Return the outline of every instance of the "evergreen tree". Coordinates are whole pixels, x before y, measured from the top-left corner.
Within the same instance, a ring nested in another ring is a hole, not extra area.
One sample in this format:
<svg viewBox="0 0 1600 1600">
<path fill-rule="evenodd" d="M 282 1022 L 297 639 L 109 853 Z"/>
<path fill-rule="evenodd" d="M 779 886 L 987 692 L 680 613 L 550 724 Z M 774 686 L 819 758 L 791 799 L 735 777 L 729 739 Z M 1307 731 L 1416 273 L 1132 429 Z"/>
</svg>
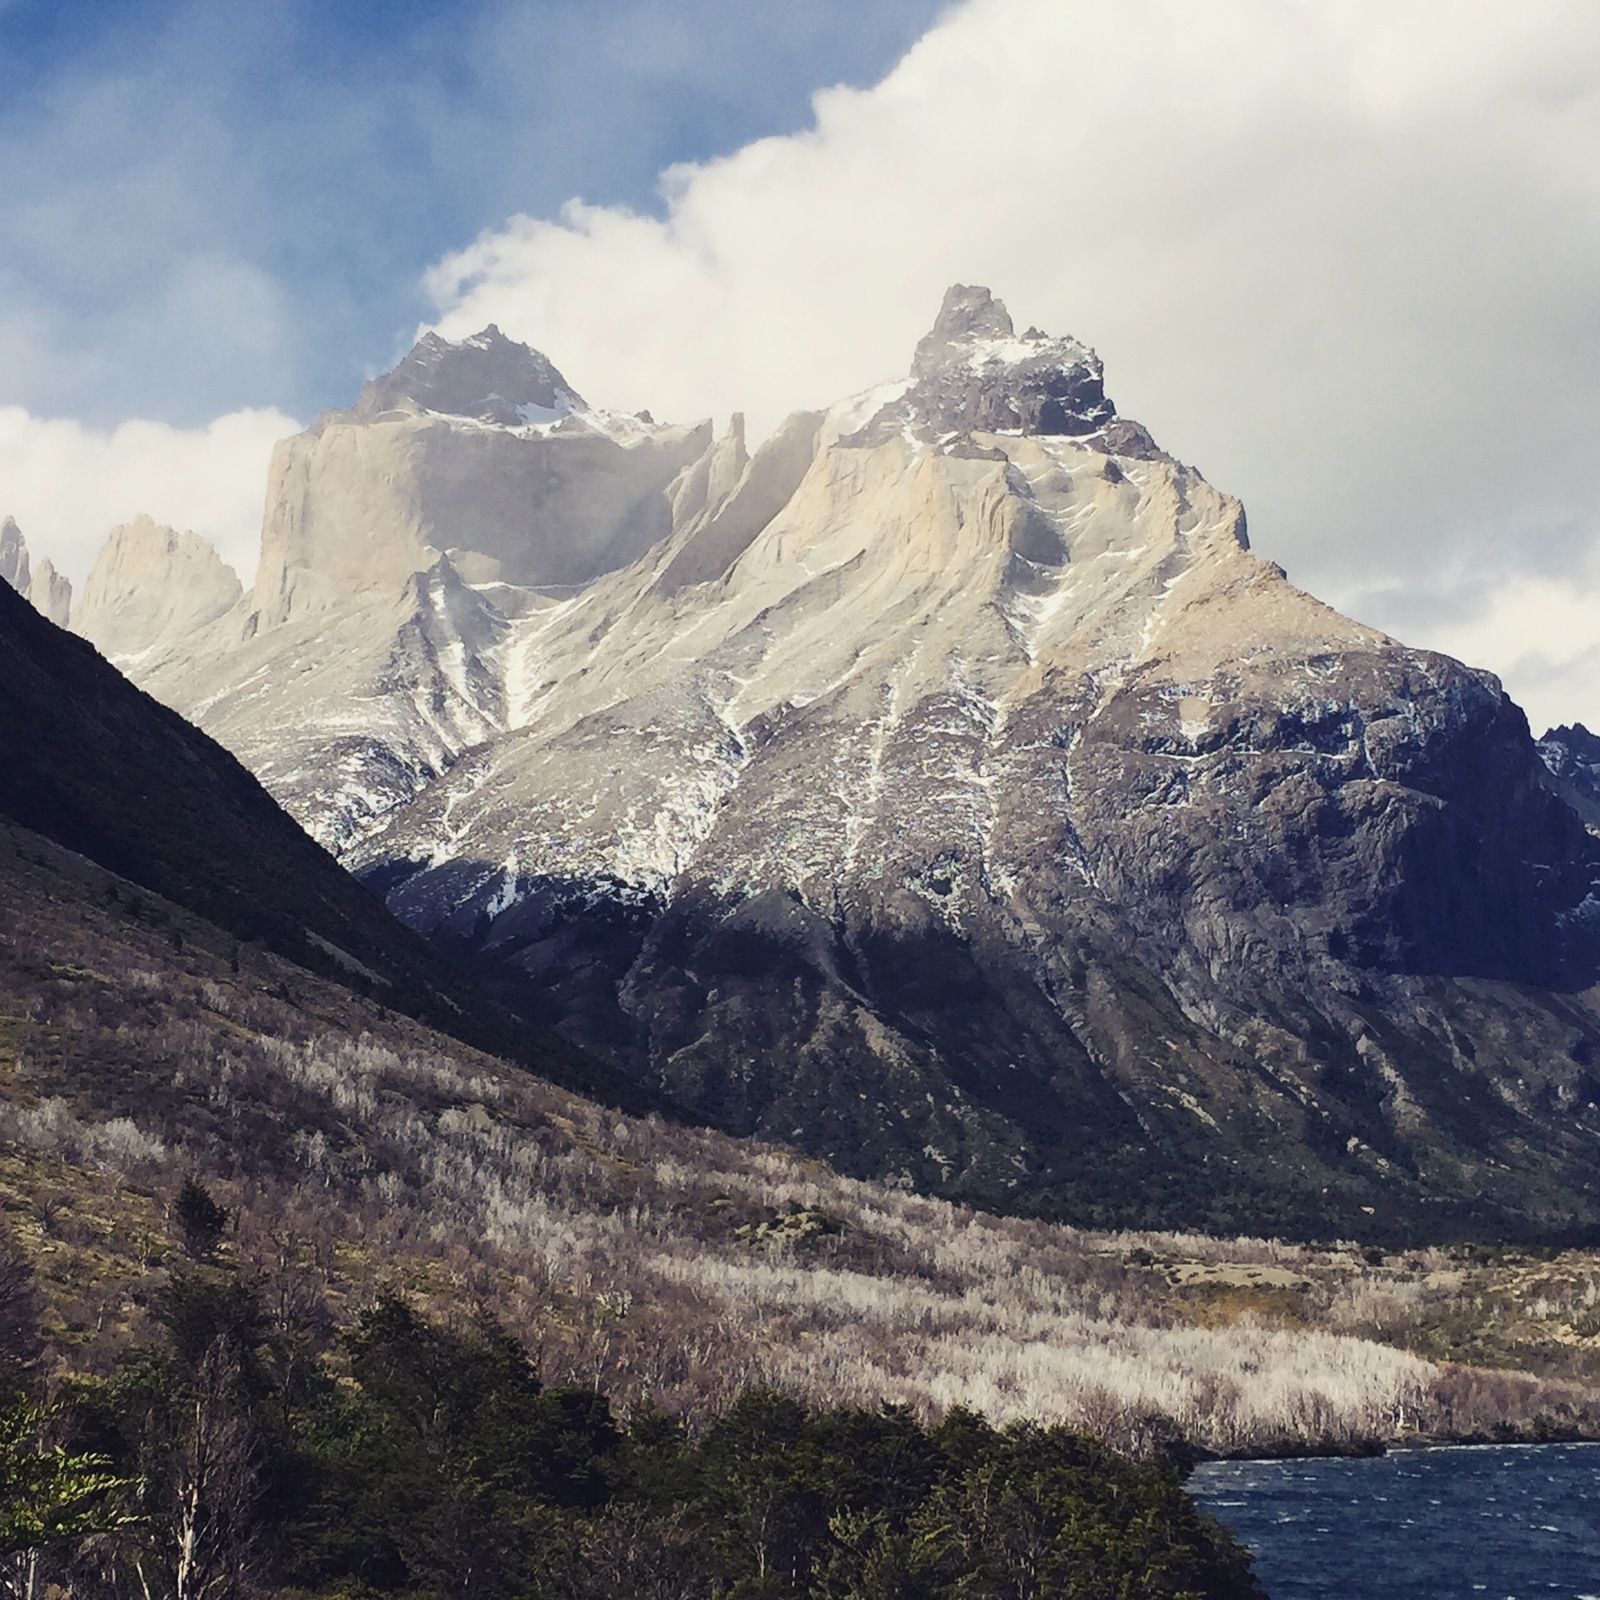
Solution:
<svg viewBox="0 0 1600 1600">
<path fill-rule="evenodd" d="M 229 1221 L 229 1212 L 220 1205 L 194 1175 L 190 1174 L 184 1180 L 172 1206 L 172 1224 L 179 1243 L 189 1256 L 198 1261 L 209 1261 L 213 1259 Z"/>
</svg>

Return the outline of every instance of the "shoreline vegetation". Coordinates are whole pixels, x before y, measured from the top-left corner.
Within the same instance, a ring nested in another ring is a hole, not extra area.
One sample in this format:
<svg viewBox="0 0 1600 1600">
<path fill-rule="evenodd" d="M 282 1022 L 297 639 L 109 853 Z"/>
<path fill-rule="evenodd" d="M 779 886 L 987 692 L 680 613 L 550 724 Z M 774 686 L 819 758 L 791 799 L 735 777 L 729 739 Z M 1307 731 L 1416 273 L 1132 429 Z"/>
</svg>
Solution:
<svg viewBox="0 0 1600 1600">
<path fill-rule="evenodd" d="M 317 1355 L 308 1331 L 275 1320 L 262 1293 L 210 1257 L 220 1208 L 191 1183 L 178 1221 L 191 1262 L 172 1276 L 156 1307 L 160 1338 L 128 1352 L 107 1379 L 62 1381 L 47 1398 L 0 1409 L 0 1581 L 20 1599 L 46 1593 L 146 1600 L 274 1594 L 295 1600 L 470 1595 L 475 1600 L 618 1600 L 622 1597 L 820 1600 L 1117 1594 L 1177 1600 L 1255 1600 L 1250 1553 L 1182 1491 L 1179 1463 L 1158 1458 L 1137 1463 L 1068 1428 L 1017 1421 L 1000 1430 L 959 1406 L 928 1427 L 903 1406 L 811 1409 L 772 1389 L 747 1388 L 691 1435 L 677 1416 L 645 1403 L 620 1417 L 597 1388 L 541 1385 L 524 1347 L 484 1313 L 439 1324 L 396 1297 L 380 1298 Z M 14 1318 L 0 1353 L 15 1383 L 31 1364 L 26 1331 Z"/>
</svg>

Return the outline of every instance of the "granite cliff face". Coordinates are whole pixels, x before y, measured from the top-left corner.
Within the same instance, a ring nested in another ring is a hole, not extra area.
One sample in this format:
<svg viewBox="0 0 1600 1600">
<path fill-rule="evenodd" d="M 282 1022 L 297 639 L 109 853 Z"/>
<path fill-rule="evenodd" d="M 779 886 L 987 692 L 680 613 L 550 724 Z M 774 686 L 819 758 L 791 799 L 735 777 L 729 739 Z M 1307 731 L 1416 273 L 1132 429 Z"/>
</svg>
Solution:
<svg viewBox="0 0 1600 1600">
<path fill-rule="evenodd" d="M 67 626 L 73 592 L 70 581 L 57 571 L 49 558 L 44 559 L 36 569 L 32 568 L 26 542 L 14 518 L 6 517 L 0 524 L 0 579 L 31 602 L 38 611 L 59 626 Z"/>
<path fill-rule="evenodd" d="M 1091 350 L 1014 327 L 988 291 L 957 286 L 903 382 L 787 423 L 751 456 L 738 423 L 722 438 L 585 414 L 508 424 L 506 407 L 580 405 L 541 357 L 485 386 L 480 418 L 449 369 L 500 347 L 496 335 L 415 353 L 427 381 L 379 382 L 360 408 L 283 448 L 254 595 L 146 682 L 232 746 L 414 926 L 465 957 L 521 1003 L 709 1117 L 826 1155 L 845 1169 L 1077 1217 L 1311 1232 L 1594 1228 L 1600 1221 L 1600 1023 L 1591 992 L 1600 956 L 1600 847 L 1552 786 L 1521 715 L 1493 678 L 1338 617 L 1248 551 L 1242 508 L 1116 413 Z M 658 485 L 556 581 L 538 517 L 511 518 L 497 462 L 596 439 L 597 459 L 657 463 Z M 424 507 L 428 474 L 398 472 L 421 433 L 442 428 L 493 454 L 428 516 L 376 511 L 393 481 Z M 416 719 L 452 730 L 419 762 Z M 417 398 L 447 394 L 444 420 Z"/>
<path fill-rule="evenodd" d="M 184 648 L 194 635 L 236 606 L 242 591 L 237 575 L 201 536 L 161 526 L 145 514 L 112 531 L 89 574 L 72 621 L 73 630 L 90 641 L 110 659 L 124 659 L 163 649 Z"/>
<path fill-rule="evenodd" d="M 142 653 L 110 652 L 138 681 L 232 747 L 324 845 L 345 849 L 474 747 L 505 730 L 507 688 L 498 659 L 512 626 L 651 546 L 671 526 L 666 487 L 708 448 L 710 429 L 668 427 L 586 406 L 543 356 L 490 330 L 456 346 L 429 335 L 390 375 L 372 382 L 351 411 L 330 413 L 277 449 L 270 469 L 260 561 L 253 586 L 216 620 Z"/>
<path fill-rule="evenodd" d="M 392 373 L 369 384 L 353 410 L 322 416 L 311 429 L 279 446 L 271 465 L 261 558 L 251 602 L 258 626 L 268 628 L 392 590 L 445 555 L 465 582 L 488 589 L 571 588 L 633 560 L 667 533 L 671 521 L 662 490 L 709 443 L 709 429 L 659 428 L 646 420 L 590 410 L 542 354 L 507 340 L 493 328 L 457 346 L 429 334 Z"/>
</svg>

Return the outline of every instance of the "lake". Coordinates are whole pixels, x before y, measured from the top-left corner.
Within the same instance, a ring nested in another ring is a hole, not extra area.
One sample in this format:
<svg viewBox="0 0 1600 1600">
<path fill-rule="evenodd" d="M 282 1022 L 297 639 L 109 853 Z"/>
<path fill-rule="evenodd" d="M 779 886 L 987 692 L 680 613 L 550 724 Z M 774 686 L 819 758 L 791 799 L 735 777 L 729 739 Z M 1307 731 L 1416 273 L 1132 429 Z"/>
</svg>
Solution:
<svg viewBox="0 0 1600 1600">
<path fill-rule="evenodd" d="M 1205 1463 L 1196 1470 L 1186 1487 L 1205 1509 L 1238 1532 L 1257 1557 L 1256 1572 L 1273 1600 L 1526 1600 L 1555 1595 L 1567 1600 L 1600 1600 L 1600 1445 L 1480 1446 L 1398 1451 L 1377 1458 Z"/>
</svg>

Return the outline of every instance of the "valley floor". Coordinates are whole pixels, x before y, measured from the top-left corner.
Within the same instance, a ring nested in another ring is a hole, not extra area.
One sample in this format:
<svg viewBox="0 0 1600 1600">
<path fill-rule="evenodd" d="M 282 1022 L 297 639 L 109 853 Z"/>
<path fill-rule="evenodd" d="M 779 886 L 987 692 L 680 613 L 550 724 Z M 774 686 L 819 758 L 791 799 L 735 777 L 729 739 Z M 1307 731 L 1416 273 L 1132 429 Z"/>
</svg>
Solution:
<svg viewBox="0 0 1600 1600">
<path fill-rule="evenodd" d="M 1228 1455 L 1359 1448 L 1364 1442 L 1600 1435 L 1600 1255 L 1580 1252 L 1519 1253 L 1471 1247 L 1390 1254 L 1176 1234 L 1106 1234 L 989 1215 L 838 1175 L 785 1151 L 609 1110 L 546 1085 L 214 929 L 19 829 L 0 836 L 0 1206 L 45 1287 L 53 1347 L 63 1369 L 101 1375 L 153 1332 L 153 1310 L 179 1258 L 169 1218 L 181 1180 L 193 1173 L 231 1213 L 224 1256 L 260 1287 L 273 1313 L 331 1333 L 386 1293 L 444 1317 L 486 1307 L 529 1348 L 545 1381 L 598 1388 L 624 1411 L 648 1399 L 698 1425 L 751 1385 L 771 1385 L 817 1407 L 902 1402 L 927 1419 L 964 1405 L 1000 1424 L 1019 1418 L 1068 1424 L 1140 1456 L 1175 1443 Z"/>
</svg>

